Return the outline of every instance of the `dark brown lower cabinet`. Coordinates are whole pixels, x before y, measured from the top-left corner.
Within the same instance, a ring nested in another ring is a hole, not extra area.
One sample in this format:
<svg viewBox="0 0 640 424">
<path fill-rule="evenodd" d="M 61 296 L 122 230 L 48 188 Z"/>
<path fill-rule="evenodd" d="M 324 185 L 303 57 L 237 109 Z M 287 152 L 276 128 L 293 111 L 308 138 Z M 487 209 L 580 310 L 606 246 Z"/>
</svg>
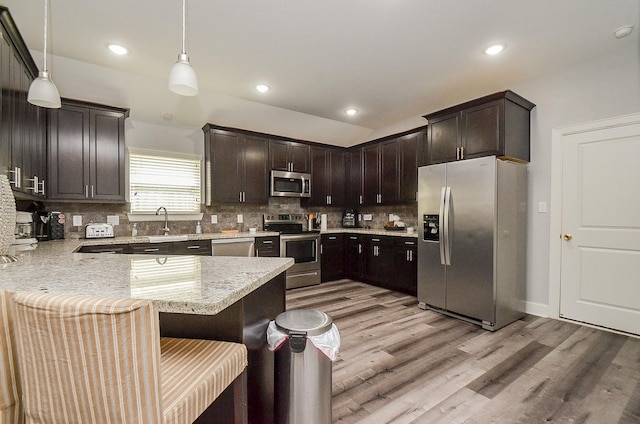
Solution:
<svg viewBox="0 0 640 424">
<path fill-rule="evenodd" d="M 83 246 L 77 251 L 80 253 L 96 253 L 129 254 L 184 255 L 212 256 L 211 240 L 195 240 L 193 241 L 183 241 L 155 243 L 141 243 L 106 245 L 95 245 Z"/>
<path fill-rule="evenodd" d="M 268 236 L 266 237 L 255 237 L 255 256 L 260 257 L 280 257 L 279 236 Z"/>
<path fill-rule="evenodd" d="M 354 280 L 361 281 L 363 278 L 364 261 L 363 260 L 363 238 L 361 235 L 347 234 L 345 238 L 345 277 Z"/>
<path fill-rule="evenodd" d="M 344 235 L 342 234 L 321 235 L 321 282 L 332 281 L 343 278 L 345 273 L 344 272 L 345 253 L 344 248 Z"/>
<path fill-rule="evenodd" d="M 398 291 L 415 296 L 417 295 L 417 240 L 414 238 L 394 237 L 393 252 L 393 266 L 392 264 L 393 273 L 392 277 L 389 281 L 391 288 Z"/>
<path fill-rule="evenodd" d="M 363 238 L 364 262 L 364 268 L 363 279 L 368 282 L 387 288 L 393 288 L 390 281 L 393 276 L 393 262 L 392 251 L 393 243 L 390 237 L 365 235 Z"/>
</svg>

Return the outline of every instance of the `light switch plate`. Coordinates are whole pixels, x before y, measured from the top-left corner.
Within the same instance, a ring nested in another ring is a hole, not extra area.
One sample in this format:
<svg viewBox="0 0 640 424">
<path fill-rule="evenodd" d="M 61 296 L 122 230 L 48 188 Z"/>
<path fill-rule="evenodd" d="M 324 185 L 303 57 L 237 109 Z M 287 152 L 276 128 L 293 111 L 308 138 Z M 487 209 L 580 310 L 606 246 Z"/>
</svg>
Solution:
<svg viewBox="0 0 640 424">
<path fill-rule="evenodd" d="M 119 225 L 119 216 L 117 215 L 108 215 L 107 218 L 107 223 L 114 225 Z"/>
<path fill-rule="evenodd" d="M 547 211 L 547 203 L 545 202 L 539 202 L 538 205 L 538 212 L 541 213 L 546 213 Z"/>
<path fill-rule="evenodd" d="M 72 219 L 73 226 L 82 226 L 82 215 L 74 215 L 73 214 Z"/>
<path fill-rule="evenodd" d="M 243 223 L 243 216 L 242 214 L 238 214 L 237 217 L 237 223 Z"/>
<path fill-rule="evenodd" d="M 211 215 L 211 223 L 213 224 L 217 224 L 218 222 L 217 215 Z"/>
</svg>

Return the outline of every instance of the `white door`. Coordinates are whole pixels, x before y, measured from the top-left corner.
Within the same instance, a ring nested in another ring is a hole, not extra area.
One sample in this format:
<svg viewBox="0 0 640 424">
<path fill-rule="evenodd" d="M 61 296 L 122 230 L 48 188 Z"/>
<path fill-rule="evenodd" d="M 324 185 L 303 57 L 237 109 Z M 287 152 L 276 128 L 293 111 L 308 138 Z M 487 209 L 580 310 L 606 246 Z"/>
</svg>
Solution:
<svg viewBox="0 0 640 424">
<path fill-rule="evenodd" d="M 562 145 L 562 232 L 560 298 L 560 316 L 566 318 L 640 335 L 640 123 L 636 123 L 596 129 L 564 135 Z"/>
</svg>

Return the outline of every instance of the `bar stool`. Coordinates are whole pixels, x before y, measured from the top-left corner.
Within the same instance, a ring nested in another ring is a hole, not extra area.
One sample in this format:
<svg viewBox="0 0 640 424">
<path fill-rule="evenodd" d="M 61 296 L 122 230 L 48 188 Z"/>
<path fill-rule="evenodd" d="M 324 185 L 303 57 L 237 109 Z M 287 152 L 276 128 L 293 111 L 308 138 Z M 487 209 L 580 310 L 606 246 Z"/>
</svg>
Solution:
<svg viewBox="0 0 640 424">
<path fill-rule="evenodd" d="M 15 424 L 24 422 L 21 408 L 19 380 L 17 370 L 14 341 L 12 327 L 12 314 L 11 293 L 0 289 L 0 423 Z"/>
<path fill-rule="evenodd" d="M 22 380 L 24 408 L 27 421 L 59 423 L 121 423 L 125 424 L 191 423 L 239 376 L 246 386 L 247 349 L 244 345 L 236 343 L 191 339 L 159 338 L 158 312 L 152 302 L 144 300 L 100 298 L 84 296 L 72 296 L 22 292 L 14 294 L 16 335 L 19 369 Z M 246 409 L 240 421 L 246 423 Z"/>
</svg>

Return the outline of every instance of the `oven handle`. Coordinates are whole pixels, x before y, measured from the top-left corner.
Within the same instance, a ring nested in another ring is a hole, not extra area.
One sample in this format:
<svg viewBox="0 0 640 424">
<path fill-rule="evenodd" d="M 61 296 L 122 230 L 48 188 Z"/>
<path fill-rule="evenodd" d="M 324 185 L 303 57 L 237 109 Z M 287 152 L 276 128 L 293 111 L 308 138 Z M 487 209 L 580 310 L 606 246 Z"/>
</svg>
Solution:
<svg viewBox="0 0 640 424">
<path fill-rule="evenodd" d="M 310 240 L 319 239 L 320 235 L 319 233 L 307 234 L 309 233 L 305 234 L 292 234 L 280 235 L 280 239 L 283 241 L 294 240 Z"/>
</svg>

